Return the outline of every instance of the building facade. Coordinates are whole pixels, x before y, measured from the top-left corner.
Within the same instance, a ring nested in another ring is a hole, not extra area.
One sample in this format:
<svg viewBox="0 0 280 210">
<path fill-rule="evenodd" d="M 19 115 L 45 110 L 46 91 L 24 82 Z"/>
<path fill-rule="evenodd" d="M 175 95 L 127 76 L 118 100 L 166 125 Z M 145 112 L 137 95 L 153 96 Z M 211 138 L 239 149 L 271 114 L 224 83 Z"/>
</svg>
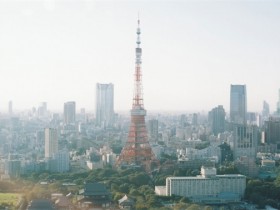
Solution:
<svg viewBox="0 0 280 210">
<path fill-rule="evenodd" d="M 186 197 L 196 202 L 209 203 L 237 202 L 243 198 L 245 192 L 246 184 L 246 177 L 242 175 L 216 175 L 216 168 L 211 168 L 201 167 L 201 173 L 202 175 L 194 177 L 166 177 L 166 196 L 177 195 Z"/>
<path fill-rule="evenodd" d="M 37 112 L 39 118 L 46 118 L 47 116 L 47 102 L 41 102 L 38 107 Z"/>
<path fill-rule="evenodd" d="M 277 109 L 277 115 L 280 116 L 280 88 L 278 92 L 278 96 Z"/>
<path fill-rule="evenodd" d="M 111 83 L 107 84 L 103 84 L 97 83 L 96 86 L 96 125 L 103 127 L 109 127 L 113 126 L 114 122 L 114 85 Z"/>
<path fill-rule="evenodd" d="M 247 108 L 247 100 L 246 85 L 231 85 L 230 94 L 230 118 L 231 122 L 241 124 L 246 124 L 247 118 L 246 120 Z"/>
<path fill-rule="evenodd" d="M 238 171 L 242 172 L 243 175 L 250 177 L 257 177 L 259 172 L 259 168 L 256 163 L 255 158 L 247 157 L 248 156 L 244 156 L 242 157 L 241 157 L 237 160 L 234 162 L 236 167 L 238 170 Z"/>
<path fill-rule="evenodd" d="M 234 160 L 244 156 L 255 159 L 256 157 L 258 142 L 258 131 L 257 126 L 253 125 L 248 126 L 244 125 L 237 124 L 234 126 L 233 139 L 233 154 Z"/>
<path fill-rule="evenodd" d="M 269 104 L 265 101 L 263 101 L 263 103 L 262 116 L 263 120 L 267 120 L 269 117 L 270 113 L 270 109 Z"/>
<path fill-rule="evenodd" d="M 280 145 L 280 117 L 270 117 L 267 122 L 266 120 L 264 124 L 265 128 L 265 143 L 271 144 L 275 144 Z"/>
<path fill-rule="evenodd" d="M 216 137 L 219 133 L 223 133 L 225 130 L 225 111 L 222 105 L 218 105 L 220 106 L 214 108 L 210 111 L 208 116 L 209 120 L 209 123 L 212 131 Z"/>
<path fill-rule="evenodd" d="M 68 150 L 64 149 L 65 150 L 60 150 L 56 153 L 54 153 L 52 157 L 47 159 L 46 161 L 46 165 L 45 169 L 48 171 L 58 173 L 64 173 L 69 171 L 70 167 L 70 159 Z"/>
<path fill-rule="evenodd" d="M 73 101 L 68 102 L 64 103 L 64 124 L 69 125 L 74 125 L 76 120 L 76 103 Z"/>
<path fill-rule="evenodd" d="M 111 195 L 110 193 L 104 184 L 100 183 L 85 183 L 84 189 L 79 190 L 79 194 L 77 197 L 77 201 L 79 209 L 111 209 Z"/>
<path fill-rule="evenodd" d="M 150 120 L 148 122 L 148 134 L 150 141 L 157 142 L 158 140 L 158 120 L 154 119 Z"/>
<path fill-rule="evenodd" d="M 49 158 L 54 157 L 52 156 L 58 152 L 58 134 L 56 129 L 50 128 L 45 128 L 45 158 Z"/>
</svg>

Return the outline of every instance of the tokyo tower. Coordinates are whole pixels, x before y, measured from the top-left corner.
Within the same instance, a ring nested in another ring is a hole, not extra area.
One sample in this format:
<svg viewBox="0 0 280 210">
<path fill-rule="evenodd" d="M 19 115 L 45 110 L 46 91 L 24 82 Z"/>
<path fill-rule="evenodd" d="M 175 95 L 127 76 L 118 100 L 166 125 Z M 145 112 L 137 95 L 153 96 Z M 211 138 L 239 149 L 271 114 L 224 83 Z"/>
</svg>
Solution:
<svg viewBox="0 0 280 210">
<path fill-rule="evenodd" d="M 141 32 L 140 27 L 140 21 L 138 18 L 138 25 L 136 33 L 137 35 L 136 59 L 135 66 L 134 82 L 133 103 L 131 111 L 131 122 L 127 140 L 126 144 L 122 150 L 120 155 L 116 163 L 117 166 L 131 166 L 135 165 L 143 168 L 147 171 L 151 170 L 158 166 L 159 163 L 154 154 L 149 143 L 145 121 L 146 109 L 145 111 L 143 102 L 142 81 L 142 76 L 141 67 L 142 59 L 141 61 L 142 52 L 140 37 Z"/>
</svg>

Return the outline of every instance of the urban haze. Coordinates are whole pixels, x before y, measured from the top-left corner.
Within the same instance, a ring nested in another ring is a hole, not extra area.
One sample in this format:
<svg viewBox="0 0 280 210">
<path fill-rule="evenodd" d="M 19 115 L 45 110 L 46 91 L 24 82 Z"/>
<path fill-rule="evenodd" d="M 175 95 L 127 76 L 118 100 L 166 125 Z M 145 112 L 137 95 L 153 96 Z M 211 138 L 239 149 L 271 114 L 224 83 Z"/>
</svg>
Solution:
<svg viewBox="0 0 280 210">
<path fill-rule="evenodd" d="M 38 210 L 43 209 L 72 210 L 128 209 L 133 210 L 159 210 L 280 209 L 280 129 L 279 44 L 280 2 L 274 1 L 135 1 L 51 0 L 39 1 L 13 0 L 0 2 L 0 115 L 0 209 Z"/>
</svg>

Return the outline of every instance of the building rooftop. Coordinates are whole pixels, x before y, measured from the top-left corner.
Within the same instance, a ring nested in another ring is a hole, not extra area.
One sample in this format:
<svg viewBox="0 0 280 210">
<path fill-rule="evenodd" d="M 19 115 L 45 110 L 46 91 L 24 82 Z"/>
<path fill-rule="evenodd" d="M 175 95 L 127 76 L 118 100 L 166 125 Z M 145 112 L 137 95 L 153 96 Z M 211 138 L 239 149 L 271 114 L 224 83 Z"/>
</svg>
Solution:
<svg viewBox="0 0 280 210">
<path fill-rule="evenodd" d="M 84 190 L 81 192 L 84 196 L 88 196 L 109 195 L 109 193 L 104 184 L 100 183 L 86 183 L 85 186 Z"/>
<path fill-rule="evenodd" d="M 166 177 L 169 178 L 181 180 L 179 179 L 188 179 L 192 180 L 201 179 L 212 179 L 217 178 L 215 179 L 224 178 L 232 177 L 230 178 L 237 177 L 241 177 L 239 178 L 243 177 L 245 178 L 246 176 L 239 174 L 227 174 L 223 175 L 219 175 L 208 177 L 200 176 L 202 175 L 190 177 L 185 176 L 183 177 Z"/>
<path fill-rule="evenodd" d="M 126 195 L 125 195 L 120 199 L 118 200 L 119 204 L 122 204 L 124 202 L 134 203 L 135 202 Z"/>
<path fill-rule="evenodd" d="M 35 199 L 37 200 L 32 200 L 30 203 L 30 204 L 27 209 L 28 210 L 36 210 L 40 209 L 45 210 L 51 210 L 55 209 L 52 203 L 50 203 L 52 202 L 46 199 Z"/>
</svg>

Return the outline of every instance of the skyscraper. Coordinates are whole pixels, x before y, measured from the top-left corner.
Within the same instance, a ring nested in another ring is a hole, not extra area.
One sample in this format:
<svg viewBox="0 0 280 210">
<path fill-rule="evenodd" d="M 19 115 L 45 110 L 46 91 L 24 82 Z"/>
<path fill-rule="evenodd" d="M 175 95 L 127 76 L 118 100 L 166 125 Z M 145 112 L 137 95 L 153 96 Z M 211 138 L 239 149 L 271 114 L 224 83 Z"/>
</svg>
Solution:
<svg viewBox="0 0 280 210">
<path fill-rule="evenodd" d="M 263 101 L 263 105 L 262 116 L 264 120 L 267 120 L 270 114 L 270 110 L 269 105 L 266 101 Z"/>
<path fill-rule="evenodd" d="M 214 135 L 218 135 L 219 133 L 223 133 L 225 130 L 225 111 L 222 105 L 219 105 L 219 106 L 212 109 L 209 113 L 209 124 L 210 122 L 211 129 L 214 134 Z"/>
<path fill-rule="evenodd" d="M 73 101 L 68 102 L 64 103 L 64 124 L 68 125 L 71 124 L 71 125 L 75 124 L 76 118 L 76 103 Z"/>
<path fill-rule="evenodd" d="M 246 85 L 231 85 L 230 96 L 230 118 L 231 122 L 239 124 L 246 124 L 247 105 L 247 98 L 246 89 Z"/>
<path fill-rule="evenodd" d="M 39 118 L 43 118 L 47 117 L 47 102 L 41 102 L 39 105 L 37 112 L 38 112 L 38 116 Z"/>
<path fill-rule="evenodd" d="M 58 137 L 57 130 L 52 128 L 45 128 L 45 158 L 49 158 L 54 157 L 52 156 L 58 152 Z"/>
<path fill-rule="evenodd" d="M 97 83 L 96 86 L 96 125 L 103 127 L 110 127 L 113 125 L 114 121 L 114 85 L 110 83 L 108 84 L 103 84 Z"/>
<path fill-rule="evenodd" d="M 267 121 L 266 120 L 264 124 L 265 130 L 265 143 L 270 144 L 275 144 L 280 145 L 280 118 L 278 117 L 270 117 Z"/>
<path fill-rule="evenodd" d="M 134 78 L 134 86 L 133 103 L 131 111 L 131 122 L 129 131 L 128 135 L 128 139 L 125 146 L 122 150 L 120 156 L 119 155 L 116 165 L 123 166 L 136 165 L 141 167 L 148 171 L 158 166 L 158 162 L 156 159 L 148 140 L 148 136 L 146 128 L 145 120 L 146 110 L 144 109 L 142 89 L 142 77 L 141 66 L 142 60 L 141 62 L 142 49 L 140 46 L 141 43 L 140 38 L 140 22 L 138 19 L 137 38 L 136 45 L 137 43 L 136 52 L 136 62 Z"/>
</svg>

